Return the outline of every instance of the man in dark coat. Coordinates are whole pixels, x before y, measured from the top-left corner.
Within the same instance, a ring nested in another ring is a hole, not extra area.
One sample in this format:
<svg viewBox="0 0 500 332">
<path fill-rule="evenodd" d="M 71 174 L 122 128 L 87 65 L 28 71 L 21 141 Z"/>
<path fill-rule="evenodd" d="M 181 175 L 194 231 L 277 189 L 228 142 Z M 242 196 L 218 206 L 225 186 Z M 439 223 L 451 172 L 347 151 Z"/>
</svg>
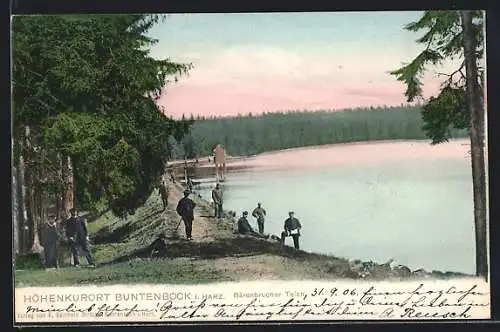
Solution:
<svg viewBox="0 0 500 332">
<path fill-rule="evenodd" d="M 262 234 L 264 233 L 264 222 L 266 214 L 266 210 L 263 208 L 262 207 L 260 201 L 254 211 L 253 209 L 252 216 L 257 219 L 258 229 L 259 227 L 259 233 Z"/>
<path fill-rule="evenodd" d="M 212 197 L 214 205 L 215 213 L 215 217 L 220 219 L 222 217 L 223 203 L 223 194 L 221 189 L 218 183 L 217 183 L 215 187 L 212 191 Z"/>
<path fill-rule="evenodd" d="M 289 214 L 289 218 L 286 219 L 284 223 L 284 230 L 281 235 L 281 240 L 283 245 L 287 236 L 291 236 L 293 239 L 295 249 L 299 249 L 299 241 L 301 226 L 301 224 L 298 219 L 294 217 L 294 212 L 290 210 Z"/>
<path fill-rule="evenodd" d="M 86 221 L 82 217 L 78 215 L 78 212 L 76 208 L 70 209 L 71 217 L 65 221 L 65 231 L 71 250 L 73 258 L 73 266 L 79 266 L 79 256 L 78 249 L 81 248 L 84 253 L 89 266 L 93 267 L 95 266 L 91 252 L 89 246 L 89 240 L 87 226 Z"/>
<path fill-rule="evenodd" d="M 41 239 L 42 245 L 44 249 L 45 260 L 45 264 L 47 268 L 57 268 L 57 244 L 59 237 L 56 221 L 56 215 L 51 214 L 47 223 L 46 223 L 42 229 Z"/>
<path fill-rule="evenodd" d="M 242 215 L 243 216 L 239 218 L 238 223 L 238 233 L 240 234 L 247 235 L 251 235 L 262 238 L 268 238 L 268 236 L 255 232 L 249 223 L 247 219 L 248 213 L 247 211 L 244 211 Z"/>
<path fill-rule="evenodd" d="M 192 225 L 194 218 L 194 209 L 196 205 L 189 197 L 190 191 L 185 189 L 184 193 L 184 197 L 179 201 L 176 209 L 177 213 L 181 216 L 183 221 L 185 225 L 185 231 L 187 240 L 192 240 Z"/>
</svg>

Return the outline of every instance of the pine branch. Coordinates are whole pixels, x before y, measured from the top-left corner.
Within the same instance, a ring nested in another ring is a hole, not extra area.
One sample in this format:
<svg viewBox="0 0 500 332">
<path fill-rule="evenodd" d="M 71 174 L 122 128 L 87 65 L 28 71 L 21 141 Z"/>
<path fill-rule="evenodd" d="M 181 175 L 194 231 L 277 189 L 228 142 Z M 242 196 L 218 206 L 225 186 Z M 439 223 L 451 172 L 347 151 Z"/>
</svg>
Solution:
<svg viewBox="0 0 500 332">
<path fill-rule="evenodd" d="M 439 76 L 445 76 L 449 78 L 443 83 L 444 85 L 442 86 L 449 86 L 454 85 L 458 87 L 459 86 L 459 82 L 461 81 L 465 84 L 466 77 L 462 70 L 464 69 L 465 65 L 465 61 L 463 61 L 459 68 L 450 74 L 446 73 L 437 72 L 436 74 Z M 453 82 L 453 79 L 457 73 L 458 74 L 462 75 L 458 82 Z"/>
</svg>

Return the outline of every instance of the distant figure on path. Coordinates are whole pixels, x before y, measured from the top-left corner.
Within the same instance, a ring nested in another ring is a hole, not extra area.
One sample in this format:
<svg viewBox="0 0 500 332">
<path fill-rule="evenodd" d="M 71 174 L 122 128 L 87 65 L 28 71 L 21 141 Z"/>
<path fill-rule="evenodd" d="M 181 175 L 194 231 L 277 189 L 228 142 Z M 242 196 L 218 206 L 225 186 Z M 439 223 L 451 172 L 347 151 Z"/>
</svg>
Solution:
<svg viewBox="0 0 500 332">
<path fill-rule="evenodd" d="M 175 180 L 175 176 L 174 171 L 171 167 L 168 171 L 169 176 L 171 181 L 174 183 L 176 182 Z"/>
<path fill-rule="evenodd" d="M 223 193 L 218 183 L 217 183 L 212 191 L 212 197 L 214 204 L 214 217 L 219 219 L 222 218 L 223 204 Z"/>
<path fill-rule="evenodd" d="M 184 192 L 184 197 L 179 200 L 176 210 L 181 217 L 185 225 L 186 240 L 192 240 L 192 225 L 194 218 L 194 209 L 197 205 L 189 197 L 190 192 L 186 189 Z"/>
<path fill-rule="evenodd" d="M 252 216 L 257 219 L 258 229 L 259 227 L 259 233 L 262 234 L 264 233 L 264 223 L 266 214 L 266 210 L 263 208 L 262 207 L 260 201 L 254 211 L 253 209 Z"/>
<path fill-rule="evenodd" d="M 168 192 L 167 185 L 163 179 L 162 180 L 158 187 L 159 192 L 162 200 L 163 206 L 162 212 L 163 211 L 165 211 L 167 209 L 168 205 Z"/>
<path fill-rule="evenodd" d="M 247 219 L 248 213 L 247 211 L 244 211 L 238 221 L 238 233 L 240 234 L 247 235 L 251 235 L 262 238 L 268 238 L 268 236 L 265 236 L 254 231 Z"/>
<path fill-rule="evenodd" d="M 187 187 L 190 193 L 194 192 L 193 191 L 193 189 L 194 185 L 192 180 L 189 176 L 187 182 Z"/>
<path fill-rule="evenodd" d="M 70 209 L 71 217 L 65 221 L 65 231 L 70 247 L 73 258 L 73 264 L 75 267 L 79 266 L 79 254 L 78 249 L 81 248 L 85 256 L 89 266 L 93 267 L 95 266 L 91 252 L 89 248 L 89 239 L 87 226 L 86 222 L 82 217 L 78 215 L 78 212 L 76 208 Z"/>
<path fill-rule="evenodd" d="M 213 151 L 214 155 L 214 161 L 216 173 L 216 178 L 219 182 L 219 180 L 223 181 L 225 180 L 226 168 L 226 156 L 224 148 L 219 144 L 217 144 L 214 149 Z"/>
<path fill-rule="evenodd" d="M 289 218 L 286 219 L 284 223 L 284 230 L 281 235 L 281 241 L 283 245 L 286 237 L 291 236 L 293 239 L 295 249 L 299 249 L 299 243 L 300 231 L 302 226 L 298 219 L 294 217 L 294 212 L 290 210 L 289 214 Z"/>
<path fill-rule="evenodd" d="M 42 245 L 44 249 L 45 262 L 46 268 L 57 268 L 57 246 L 59 235 L 56 222 L 56 217 L 53 213 L 48 216 L 49 219 L 42 229 L 41 239 Z"/>
</svg>

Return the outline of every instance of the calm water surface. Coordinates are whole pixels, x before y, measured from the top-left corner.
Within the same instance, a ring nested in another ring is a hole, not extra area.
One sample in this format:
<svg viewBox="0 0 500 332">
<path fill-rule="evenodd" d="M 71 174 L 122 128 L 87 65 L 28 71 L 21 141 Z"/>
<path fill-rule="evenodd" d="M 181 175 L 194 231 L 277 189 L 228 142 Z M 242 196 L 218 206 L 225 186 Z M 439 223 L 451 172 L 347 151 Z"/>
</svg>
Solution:
<svg viewBox="0 0 500 332">
<path fill-rule="evenodd" d="M 251 211 L 259 200 L 267 211 L 266 232 L 280 234 L 288 210 L 294 210 L 303 227 L 301 242 L 302 249 L 313 252 L 326 253 L 350 259 L 374 260 L 382 263 L 392 257 L 399 263 L 415 269 L 450 271 L 474 273 L 474 237 L 471 169 L 467 141 L 460 140 L 432 147 L 427 142 L 393 142 L 346 145 L 290 150 L 256 156 L 244 162 L 254 168 L 241 172 L 229 174 L 223 186 L 225 198 L 225 209 L 234 210 L 239 214 L 244 210 Z M 198 187 L 203 197 L 210 199 L 211 183 Z M 257 229 L 256 220 L 250 216 L 250 223 Z"/>
</svg>

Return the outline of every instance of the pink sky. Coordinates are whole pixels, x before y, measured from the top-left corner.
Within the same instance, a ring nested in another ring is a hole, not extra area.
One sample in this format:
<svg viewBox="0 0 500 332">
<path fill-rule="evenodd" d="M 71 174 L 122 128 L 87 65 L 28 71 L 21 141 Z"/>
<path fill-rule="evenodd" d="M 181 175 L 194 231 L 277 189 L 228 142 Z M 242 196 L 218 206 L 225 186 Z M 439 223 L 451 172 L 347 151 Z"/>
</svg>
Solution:
<svg viewBox="0 0 500 332">
<path fill-rule="evenodd" d="M 388 105 L 398 105 L 406 103 L 404 93 L 406 87 L 388 72 L 415 58 L 423 47 L 414 42 L 418 35 L 404 31 L 401 27 L 419 15 L 402 13 L 377 13 L 355 14 L 326 13 L 319 16 L 313 13 L 306 13 L 294 16 L 286 14 L 261 16 L 257 15 L 237 16 L 233 14 L 173 16 L 168 24 L 153 32 L 160 43 L 152 51 L 152 55 L 194 65 L 188 76 L 181 77 L 177 83 L 168 86 L 159 102 L 170 116 L 210 115 L 227 116 L 241 114 L 294 110 L 336 109 Z M 452 72 L 456 64 L 450 63 L 438 69 L 430 69 L 424 77 L 424 98 L 433 95 L 438 91 L 440 80 L 434 72 Z"/>
<path fill-rule="evenodd" d="M 366 58 L 359 56 L 316 54 L 291 54 L 277 48 L 270 48 L 266 51 L 259 49 L 245 48 L 226 51 L 213 56 L 207 55 L 203 58 L 197 58 L 195 54 L 186 54 L 183 58 L 194 62 L 195 67 L 189 75 L 181 78 L 179 82 L 169 86 L 159 103 L 167 109 L 169 115 L 176 117 L 193 114 L 227 116 L 231 115 L 286 110 L 342 109 L 342 108 L 384 105 L 399 105 L 406 102 L 404 95 L 405 86 L 387 72 L 397 67 L 401 62 L 397 55 L 388 57 L 380 56 L 376 64 L 366 62 Z M 425 79 L 423 88 L 425 97 L 435 94 L 439 87 L 439 82 L 430 72 Z"/>
</svg>

